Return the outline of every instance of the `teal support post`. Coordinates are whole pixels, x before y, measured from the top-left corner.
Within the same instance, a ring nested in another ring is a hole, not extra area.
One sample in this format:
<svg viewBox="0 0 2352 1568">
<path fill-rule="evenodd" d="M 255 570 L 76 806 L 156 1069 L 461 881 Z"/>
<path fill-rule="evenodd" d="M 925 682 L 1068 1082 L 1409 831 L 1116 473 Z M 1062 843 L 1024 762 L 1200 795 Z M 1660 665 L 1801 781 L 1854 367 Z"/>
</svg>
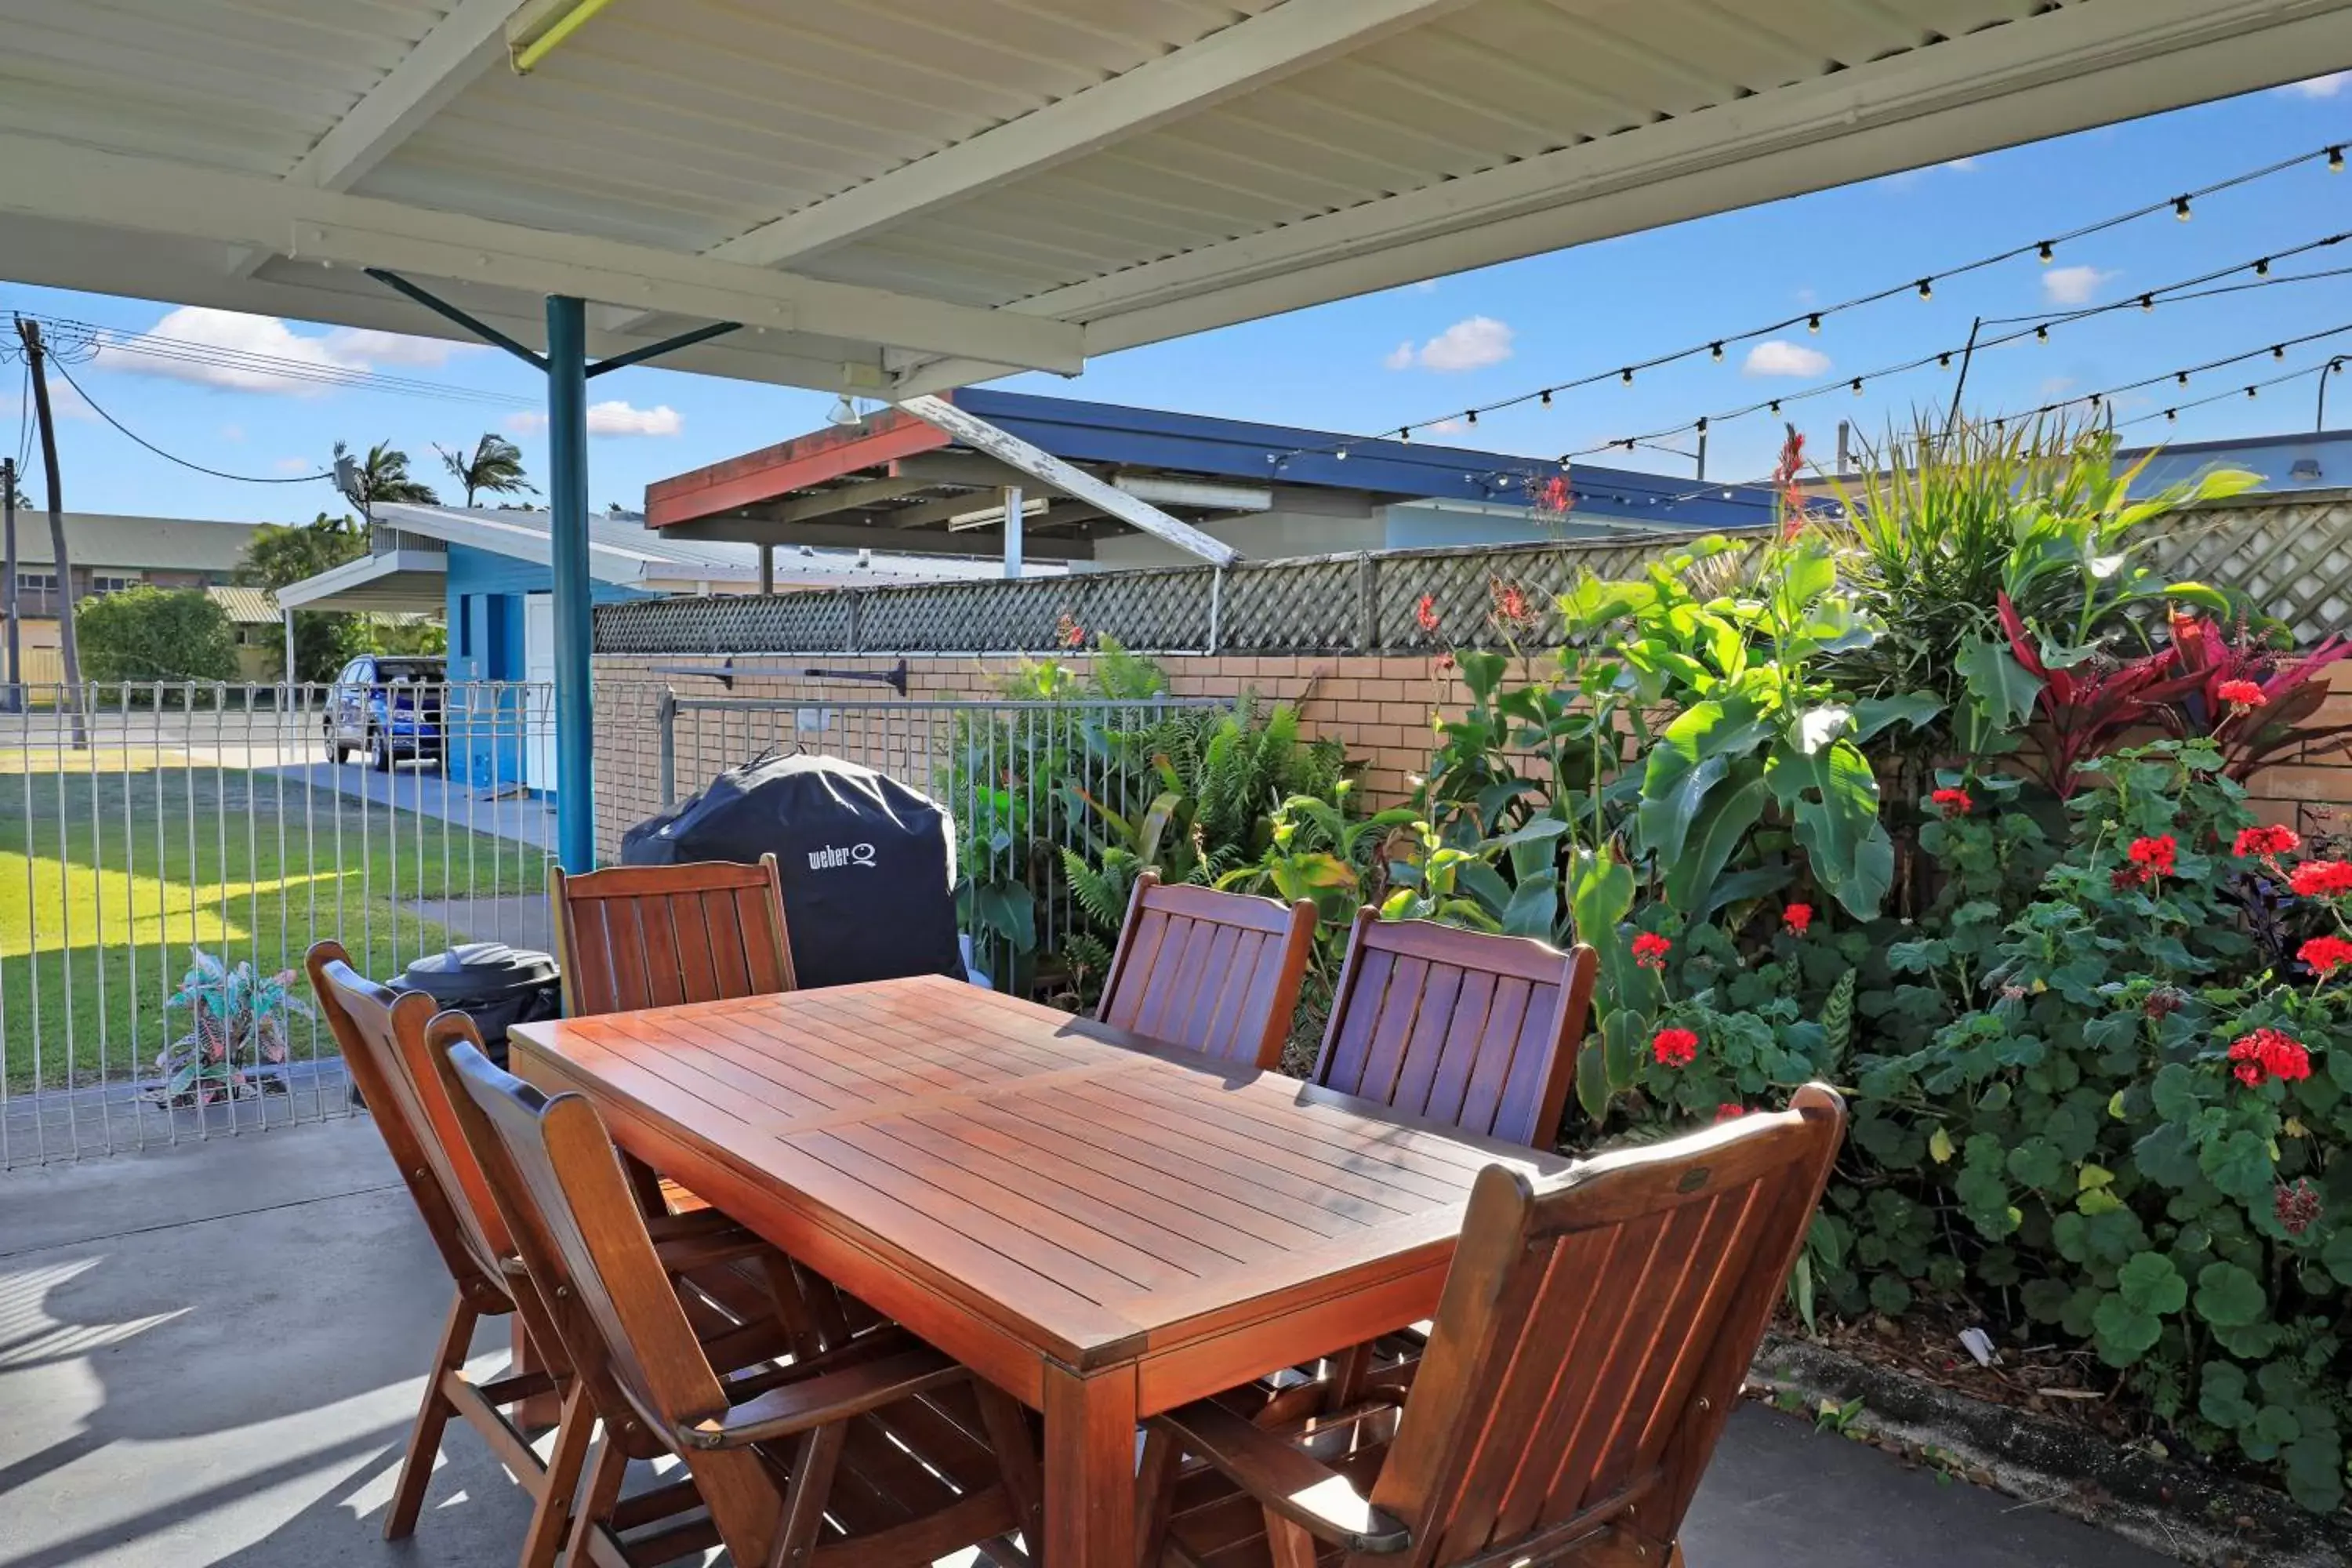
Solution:
<svg viewBox="0 0 2352 1568">
<path fill-rule="evenodd" d="M 559 855 L 567 873 L 593 870 L 595 860 L 593 728 L 592 590 L 588 531 L 585 328 L 583 301 L 576 297 L 551 296 L 546 300 L 546 349 L 554 651 Z"/>
</svg>

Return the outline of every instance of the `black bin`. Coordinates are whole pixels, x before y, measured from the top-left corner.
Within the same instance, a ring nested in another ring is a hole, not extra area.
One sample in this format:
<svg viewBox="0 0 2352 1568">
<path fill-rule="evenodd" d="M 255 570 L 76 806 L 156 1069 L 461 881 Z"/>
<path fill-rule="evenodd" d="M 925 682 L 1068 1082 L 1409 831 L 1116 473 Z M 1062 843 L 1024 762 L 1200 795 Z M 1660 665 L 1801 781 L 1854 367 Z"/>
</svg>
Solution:
<svg viewBox="0 0 2352 1568">
<path fill-rule="evenodd" d="M 395 991 L 420 991 L 433 998 L 438 1009 L 457 1008 L 472 1019 L 490 1058 L 503 1067 L 507 1059 L 507 1034 L 513 1025 L 560 1016 L 559 965 L 548 952 L 513 948 L 500 942 L 464 943 L 415 961 L 388 985 Z"/>
</svg>

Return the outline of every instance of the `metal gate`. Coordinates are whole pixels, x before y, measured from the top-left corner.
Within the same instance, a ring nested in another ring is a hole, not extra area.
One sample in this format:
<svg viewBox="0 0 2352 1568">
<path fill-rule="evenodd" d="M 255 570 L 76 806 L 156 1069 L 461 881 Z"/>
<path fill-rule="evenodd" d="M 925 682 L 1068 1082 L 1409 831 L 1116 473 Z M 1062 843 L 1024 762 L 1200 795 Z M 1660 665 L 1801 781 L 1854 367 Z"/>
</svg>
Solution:
<svg viewBox="0 0 2352 1568">
<path fill-rule="evenodd" d="M 555 846 L 552 799 L 527 789 L 523 772 L 550 720 L 547 690 L 523 683 L 403 684 L 373 693 L 324 687 L 146 684 L 87 688 L 78 718 L 60 687 L 30 688 L 23 710 L 0 715 L 0 1167 L 247 1132 L 345 1113 L 348 1085 L 331 1035 L 310 1013 L 299 972 L 307 947 L 323 937 L 342 942 L 363 973 L 390 977 L 415 958 L 467 939 L 547 946 L 544 877 Z"/>
</svg>

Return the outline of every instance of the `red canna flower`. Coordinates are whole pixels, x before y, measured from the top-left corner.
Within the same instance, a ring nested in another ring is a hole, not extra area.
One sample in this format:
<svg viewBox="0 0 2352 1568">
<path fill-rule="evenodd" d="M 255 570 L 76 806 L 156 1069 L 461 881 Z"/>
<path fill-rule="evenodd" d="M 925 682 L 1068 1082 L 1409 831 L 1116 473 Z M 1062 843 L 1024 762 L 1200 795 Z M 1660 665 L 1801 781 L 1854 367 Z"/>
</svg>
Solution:
<svg viewBox="0 0 2352 1568">
<path fill-rule="evenodd" d="M 1806 935 L 1813 917 L 1813 908 L 1807 902 L 1792 902 L 1783 907 L 1783 927 L 1790 935 L 1801 938 Z"/>
<path fill-rule="evenodd" d="M 1490 583 L 1490 595 L 1493 601 L 1495 618 L 1505 626 L 1523 626 L 1532 622 L 1535 616 L 1526 592 L 1520 586 L 1496 579 Z"/>
<path fill-rule="evenodd" d="M 1440 655 L 1435 663 L 1435 668 L 1442 673 L 1448 673 L 1455 669 L 1456 662 L 1454 656 L 1451 652 Z"/>
<path fill-rule="evenodd" d="M 1726 1102 L 1718 1105 L 1713 1119 L 1715 1123 L 1718 1124 L 1741 1118 L 1747 1113 L 1747 1108 L 1736 1102 Z"/>
<path fill-rule="evenodd" d="M 2295 955 L 2323 978 L 2347 963 L 2352 963 L 2352 942 L 2336 935 L 2323 935 L 2305 942 Z"/>
<path fill-rule="evenodd" d="M 1788 429 L 1774 474 L 1781 518 L 1781 539 L 1783 542 L 1793 541 L 1801 531 L 1808 516 L 1808 499 L 1799 479 L 1803 464 L 1804 437 L 1790 425 Z"/>
<path fill-rule="evenodd" d="M 2151 879 L 2173 874 L 2176 867 L 2177 841 L 2171 834 L 2154 837 L 2144 837 L 2135 839 L 2127 850 L 2130 860 L 2141 869 L 2143 877 Z"/>
<path fill-rule="evenodd" d="M 2216 696 L 2235 713 L 2242 714 L 2265 704 L 2267 698 L 2261 685 L 2253 680 L 2241 679 L 2222 681 L 2215 689 Z"/>
<path fill-rule="evenodd" d="M 2274 1213 L 2282 1227 L 2292 1237 L 2300 1237 L 2322 1215 L 2324 1209 L 2322 1196 L 2307 1177 L 2299 1177 L 2294 1183 L 2278 1185 L 2274 1198 Z"/>
<path fill-rule="evenodd" d="M 1965 789 L 1948 787 L 1937 789 L 1930 795 L 1930 802 L 1947 817 L 1968 815 L 1972 809 L 1972 799 Z"/>
<path fill-rule="evenodd" d="M 2289 876 L 2289 887 L 2296 896 L 2310 898 L 2330 898 L 2352 892 L 2352 863 L 2330 859 L 2314 859 L 2296 867 Z"/>
<path fill-rule="evenodd" d="M 2305 1046 L 2276 1028 L 2260 1027 L 2232 1043 L 2227 1052 L 2228 1059 L 2236 1064 L 2232 1070 L 2240 1082 L 2255 1087 L 2274 1079 L 2284 1081 L 2300 1080 L 2310 1077 L 2310 1060 Z"/>
<path fill-rule="evenodd" d="M 1087 634 L 1084 628 L 1068 611 L 1060 613 L 1055 625 L 1055 637 L 1060 646 L 1066 648 L 1077 648 L 1084 643 Z"/>
<path fill-rule="evenodd" d="M 1658 933 L 1643 932 L 1635 936 L 1632 944 L 1632 951 L 1638 966 L 1663 971 L 1666 955 L 1674 946 L 1671 940 Z"/>
<path fill-rule="evenodd" d="M 1439 628 L 1439 618 L 1436 611 L 1433 595 L 1426 593 L 1420 596 L 1415 608 L 1415 619 L 1421 629 L 1425 633 L 1434 634 Z"/>
<path fill-rule="evenodd" d="M 2234 840 L 2233 854 L 2240 858 L 2254 858 L 2291 853 L 2301 847 L 2300 836 L 2292 829 L 2282 826 L 2261 826 L 2241 830 Z"/>
<path fill-rule="evenodd" d="M 1699 1041 L 1695 1032 L 1684 1027 L 1668 1027 L 1657 1031 L 1651 1044 L 1654 1059 L 1662 1066 L 1675 1068 L 1685 1067 L 1695 1058 Z"/>
</svg>

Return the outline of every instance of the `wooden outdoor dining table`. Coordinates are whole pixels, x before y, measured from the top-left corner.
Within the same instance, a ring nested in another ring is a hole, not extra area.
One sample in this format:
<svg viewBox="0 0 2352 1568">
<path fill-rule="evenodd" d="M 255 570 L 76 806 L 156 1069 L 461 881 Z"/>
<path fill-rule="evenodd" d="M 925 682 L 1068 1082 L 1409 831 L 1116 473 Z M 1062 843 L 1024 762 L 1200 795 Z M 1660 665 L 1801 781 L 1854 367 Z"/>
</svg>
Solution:
<svg viewBox="0 0 2352 1568">
<path fill-rule="evenodd" d="M 917 978 L 523 1026 L 513 1032 L 515 1070 L 548 1092 L 573 1089 L 595 1101 L 619 1144 L 1045 1415 L 1045 1517 L 1034 1533 L 1049 1568 L 1133 1568 L 1135 1430 L 1139 1419 L 1432 1316 L 1476 1173 L 1490 1162 L 1549 1172 L 1566 1162 L 1410 1118 L 1376 1103 L 1219 1063 L 1045 1007 L 941 978 Z"/>
</svg>

